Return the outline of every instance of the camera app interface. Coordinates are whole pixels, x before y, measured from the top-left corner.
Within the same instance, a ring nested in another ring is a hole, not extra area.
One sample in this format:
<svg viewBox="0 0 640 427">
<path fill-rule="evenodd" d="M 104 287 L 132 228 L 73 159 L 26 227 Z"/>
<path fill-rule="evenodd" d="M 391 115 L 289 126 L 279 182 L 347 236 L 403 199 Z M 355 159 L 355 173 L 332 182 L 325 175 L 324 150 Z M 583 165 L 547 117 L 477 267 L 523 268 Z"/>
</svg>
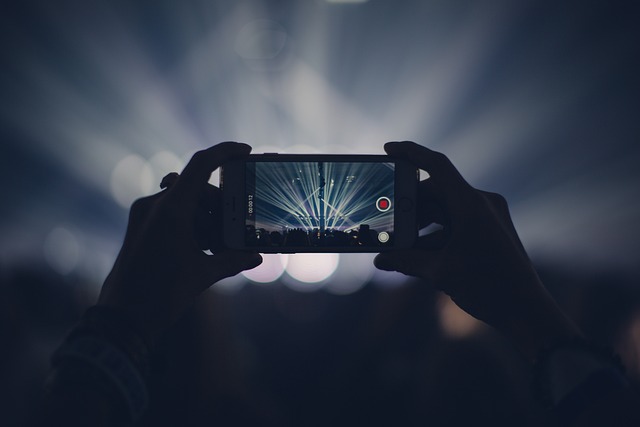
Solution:
<svg viewBox="0 0 640 427">
<path fill-rule="evenodd" d="M 275 247 L 317 247 L 384 246 L 393 244 L 394 232 L 394 163 L 350 162 L 248 162 L 246 174 L 247 191 L 246 198 L 246 246 Z"/>
</svg>

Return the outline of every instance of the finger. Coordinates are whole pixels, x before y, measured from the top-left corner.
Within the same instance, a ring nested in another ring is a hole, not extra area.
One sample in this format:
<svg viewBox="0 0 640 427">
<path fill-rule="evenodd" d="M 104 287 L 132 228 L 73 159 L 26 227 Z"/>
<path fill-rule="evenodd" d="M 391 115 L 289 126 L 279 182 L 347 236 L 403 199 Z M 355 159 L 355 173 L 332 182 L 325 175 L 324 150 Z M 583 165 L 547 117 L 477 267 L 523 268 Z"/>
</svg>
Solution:
<svg viewBox="0 0 640 427">
<path fill-rule="evenodd" d="M 374 259 L 374 266 L 380 270 L 389 271 L 396 271 L 411 276 L 418 277 L 429 280 L 432 280 L 431 266 L 437 257 L 437 254 L 421 250 L 409 250 L 405 251 L 399 251 L 380 253 Z"/>
<path fill-rule="evenodd" d="M 221 200 L 222 196 L 222 191 L 216 187 L 212 187 L 210 198 L 215 205 L 210 210 L 211 215 L 210 215 L 212 227 L 211 228 L 210 239 L 208 249 L 215 253 L 219 252 L 225 248 L 224 241 L 224 219 L 222 209 L 221 210 L 222 204 Z"/>
<path fill-rule="evenodd" d="M 172 172 L 163 177 L 161 181 L 160 186 L 161 189 L 169 188 L 171 186 L 176 182 L 179 176 L 179 174 L 175 172 Z"/>
<path fill-rule="evenodd" d="M 252 148 L 246 144 L 231 142 L 225 142 L 195 153 L 170 190 L 172 197 L 176 199 L 179 204 L 184 204 L 187 208 L 191 208 L 195 207 L 200 193 L 203 187 L 207 184 L 212 172 L 225 163 L 248 155 Z"/>
<path fill-rule="evenodd" d="M 445 206 L 444 197 L 437 188 L 435 188 L 430 180 L 420 181 L 418 189 L 417 212 L 419 227 L 421 229 L 433 223 L 444 224 L 447 222 L 448 218 L 447 212 L 443 206 Z"/>
<path fill-rule="evenodd" d="M 419 187 L 420 195 L 418 204 L 419 214 L 419 222 L 421 227 L 427 225 L 429 221 L 440 223 L 448 227 L 459 221 L 463 221 L 469 210 L 469 204 L 478 198 L 476 190 L 468 184 L 446 156 L 440 153 L 411 142 L 390 142 L 385 145 L 385 149 L 389 155 L 405 159 L 420 168 L 429 172 L 430 178 L 421 182 Z M 442 209 L 440 213 L 430 211 L 429 204 L 432 199 Z M 438 220 L 432 220 L 433 214 Z"/>
<path fill-rule="evenodd" d="M 212 247 L 216 242 L 215 238 L 220 234 L 216 232 L 217 227 L 221 225 L 216 223 L 212 214 L 208 211 L 204 209 L 199 208 L 195 210 L 194 227 L 194 237 L 198 247 L 203 250 L 213 250 Z"/>
<path fill-rule="evenodd" d="M 489 203 L 491 207 L 500 219 L 502 226 L 506 229 L 508 234 L 512 237 L 512 240 L 520 252 L 526 255 L 526 251 L 519 237 L 512 220 L 508 204 L 505 198 L 501 194 L 478 190 L 485 198 Z"/>
<path fill-rule="evenodd" d="M 222 191 L 217 187 L 210 184 L 206 184 L 203 188 L 199 197 L 199 206 L 206 210 L 210 212 L 220 210 L 222 201 Z"/>
<path fill-rule="evenodd" d="M 201 193 L 195 213 L 195 228 L 194 228 L 196 240 L 201 249 L 208 249 L 213 252 L 217 252 L 222 248 L 223 234 L 223 222 L 221 208 L 221 190 L 213 185 L 207 184 Z"/>
<path fill-rule="evenodd" d="M 433 223 L 443 224 L 447 221 L 448 215 L 443 207 L 445 204 L 445 194 L 442 188 L 435 184 L 433 179 L 429 178 L 420 181 L 418 185 L 417 214 L 419 228 L 421 229 Z"/>
<path fill-rule="evenodd" d="M 153 195 L 137 199 L 133 203 L 129 212 L 127 227 L 123 243 L 122 249 L 129 248 L 135 245 L 141 238 L 141 229 L 143 229 L 158 199 L 160 199 L 164 194 L 162 191 Z"/>
<path fill-rule="evenodd" d="M 262 258 L 260 254 L 240 251 L 224 251 L 211 255 L 205 255 L 205 268 L 207 272 L 208 282 L 208 286 L 222 279 L 236 275 L 243 271 L 251 269 L 256 267 L 262 263 Z"/>
<path fill-rule="evenodd" d="M 508 204 L 505 198 L 501 195 L 497 193 L 480 190 L 476 190 L 481 194 L 482 194 L 496 212 L 503 216 L 510 216 L 509 211 Z"/>
<path fill-rule="evenodd" d="M 140 226 L 146 221 L 149 214 L 158 200 L 164 196 L 164 192 L 158 192 L 158 193 L 135 200 L 131 206 L 129 214 L 128 227 L 135 229 Z"/>
<path fill-rule="evenodd" d="M 447 243 L 449 239 L 450 235 L 450 231 L 448 228 L 444 228 L 425 235 L 419 237 L 414 247 L 425 250 L 436 250 L 443 249 Z"/>
</svg>

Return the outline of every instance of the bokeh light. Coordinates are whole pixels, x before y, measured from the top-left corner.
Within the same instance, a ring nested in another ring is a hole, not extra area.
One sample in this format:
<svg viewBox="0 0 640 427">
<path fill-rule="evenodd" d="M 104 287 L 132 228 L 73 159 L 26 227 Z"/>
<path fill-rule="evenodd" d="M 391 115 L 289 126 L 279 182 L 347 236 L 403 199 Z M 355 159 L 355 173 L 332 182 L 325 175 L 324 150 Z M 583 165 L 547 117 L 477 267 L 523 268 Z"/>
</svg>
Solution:
<svg viewBox="0 0 640 427">
<path fill-rule="evenodd" d="M 287 274 L 296 281 L 285 281 L 292 289 L 304 292 L 316 290 L 322 287 L 324 282 L 334 273 L 339 263 L 340 255 L 335 253 L 328 253 L 324 254 L 296 254 L 290 255 L 286 269 Z"/>
<path fill-rule="evenodd" d="M 150 194 L 154 188 L 154 176 L 153 171 L 148 162 L 141 157 L 133 154 L 123 158 L 115 167 L 111 175 L 111 191 L 114 198 L 121 207 L 128 209 L 135 200 L 139 198 Z"/>
<path fill-rule="evenodd" d="M 265 60 L 274 59 L 283 49 L 287 41 L 287 33 L 283 26 L 272 20 L 262 19 L 248 23 L 240 30 L 235 43 L 235 49 L 239 56 L 247 60 Z"/>
<path fill-rule="evenodd" d="M 461 339 L 469 337 L 480 329 L 482 324 L 480 321 L 474 318 L 460 308 L 452 301 L 450 297 L 442 293 L 438 294 L 437 307 L 438 317 L 440 328 L 443 334 L 449 338 L 456 339 Z"/>
<path fill-rule="evenodd" d="M 279 279 L 284 272 L 289 260 L 288 256 L 284 254 L 262 254 L 263 260 L 262 264 L 252 270 L 248 270 L 240 273 L 246 278 L 255 283 L 270 283 Z"/>
<path fill-rule="evenodd" d="M 169 151 L 160 151 L 152 156 L 149 160 L 148 163 L 153 173 L 152 185 L 154 191 L 159 190 L 159 185 L 163 177 L 172 172 L 180 173 L 184 167 L 186 163 L 175 154 Z"/>
<path fill-rule="evenodd" d="M 372 265 L 375 254 L 365 253 L 358 254 L 346 253 L 340 255 L 340 259 L 337 267 L 330 280 L 326 283 L 325 288 L 329 293 L 337 295 L 348 295 L 356 292 L 372 279 L 373 273 Z"/>
<path fill-rule="evenodd" d="M 48 235 L 44 242 L 43 249 L 45 258 L 51 267 L 60 274 L 66 275 L 72 272 L 79 264 L 81 257 L 82 249 L 79 242 L 74 233 L 63 227 L 55 227 Z"/>
</svg>

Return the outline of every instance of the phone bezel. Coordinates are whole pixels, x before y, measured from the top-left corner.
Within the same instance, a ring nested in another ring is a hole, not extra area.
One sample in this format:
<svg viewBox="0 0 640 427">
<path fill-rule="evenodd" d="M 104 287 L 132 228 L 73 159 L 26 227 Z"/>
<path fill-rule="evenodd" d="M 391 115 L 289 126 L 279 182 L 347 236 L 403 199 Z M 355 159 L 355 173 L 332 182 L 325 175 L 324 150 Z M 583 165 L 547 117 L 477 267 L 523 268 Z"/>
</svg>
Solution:
<svg viewBox="0 0 640 427">
<path fill-rule="evenodd" d="M 348 155 L 326 154 L 271 154 L 253 154 L 241 160 L 233 161 L 222 166 L 220 174 L 220 185 L 223 197 L 224 244 L 227 248 L 265 253 L 374 253 L 409 248 L 413 246 L 417 238 L 416 199 L 419 174 L 418 168 L 404 160 L 385 155 Z M 245 181 L 246 177 L 245 166 L 246 162 L 345 162 L 368 163 L 395 163 L 394 212 L 394 244 L 387 246 L 360 246 L 338 247 L 292 246 L 283 247 L 275 246 L 247 246 L 245 242 L 246 185 Z"/>
</svg>

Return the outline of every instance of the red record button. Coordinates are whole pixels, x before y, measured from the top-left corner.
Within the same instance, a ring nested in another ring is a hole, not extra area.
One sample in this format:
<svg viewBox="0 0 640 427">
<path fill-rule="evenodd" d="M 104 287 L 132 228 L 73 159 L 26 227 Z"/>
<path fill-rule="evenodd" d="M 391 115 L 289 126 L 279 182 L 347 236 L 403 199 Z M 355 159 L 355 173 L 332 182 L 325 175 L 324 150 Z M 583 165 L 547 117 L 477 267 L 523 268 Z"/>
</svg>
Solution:
<svg viewBox="0 0 640 427">
<path fill-rule="evenodd" d="M 387 197 L 381 197 L 377 199 L 376 204 L 377 209 L 382 212 L 385 212 L 389 210 L 391 206 L 391 202 L 389 198 Z"/>
</svg>

